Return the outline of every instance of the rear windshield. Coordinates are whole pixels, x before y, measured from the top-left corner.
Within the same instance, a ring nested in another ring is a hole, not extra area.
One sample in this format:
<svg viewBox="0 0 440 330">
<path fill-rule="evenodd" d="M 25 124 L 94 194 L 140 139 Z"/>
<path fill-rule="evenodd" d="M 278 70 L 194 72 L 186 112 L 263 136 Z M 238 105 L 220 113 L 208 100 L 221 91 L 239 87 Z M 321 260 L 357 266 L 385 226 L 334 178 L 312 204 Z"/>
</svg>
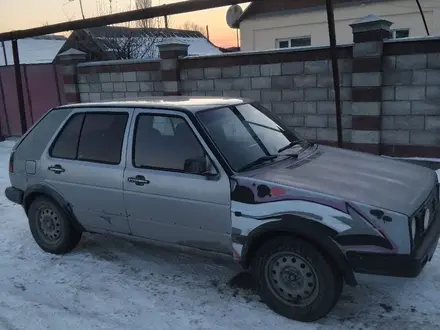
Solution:
<svg viewBox="0 0 440 330">
<path fill-rule="evenodd" d="M 65 120 L 72 110 L 71 108 L 52 110 L 43 117 L 32 129 L 20 143 L 15 151 L 15 155 L 16 159 L 31 160 L 39 160 L 48 143 L 63 121 Z"/>
</svg>

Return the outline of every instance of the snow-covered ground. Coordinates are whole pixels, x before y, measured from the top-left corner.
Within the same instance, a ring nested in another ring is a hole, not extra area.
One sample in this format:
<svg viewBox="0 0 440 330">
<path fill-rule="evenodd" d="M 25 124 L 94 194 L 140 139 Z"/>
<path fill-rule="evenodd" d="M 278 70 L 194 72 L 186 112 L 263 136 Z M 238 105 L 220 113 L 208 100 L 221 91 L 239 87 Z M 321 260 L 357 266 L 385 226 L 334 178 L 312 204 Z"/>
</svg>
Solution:
<svg viewBox="0 0 440 330">
<path fill-rule="evenodd" d="M 303 324 L 288 320 L 270 311 L 252 291 L 229 286 L 228 281 L 237 274 L 236 266 L 223 260 L 213 263 L 201 256 L 192 256 L 140 244 L 134 244 L 110 237 L 85 235 L 80 245 L 74 252 L 64 256 L 55 256 L 42 252 L 31 237 L 26 218 L 21 208 L 11 203 L 0 192 L 0 329 L 45 329 L 125 329 L 150 329 L 154 330 L 171 329 L 228 329 L 379 329 L 436 329 L 440 323 L 440 250 L 417 279 L 402 279 L 362 276 L 358 288 L 346 287 L 336 308 L 328 317 L 314 324 Z M 0 144 L 0 188 L 2 192 L 9 183 L 7 172 L 9 152 L 14 142 L 8 141 Z"/>
</svg>

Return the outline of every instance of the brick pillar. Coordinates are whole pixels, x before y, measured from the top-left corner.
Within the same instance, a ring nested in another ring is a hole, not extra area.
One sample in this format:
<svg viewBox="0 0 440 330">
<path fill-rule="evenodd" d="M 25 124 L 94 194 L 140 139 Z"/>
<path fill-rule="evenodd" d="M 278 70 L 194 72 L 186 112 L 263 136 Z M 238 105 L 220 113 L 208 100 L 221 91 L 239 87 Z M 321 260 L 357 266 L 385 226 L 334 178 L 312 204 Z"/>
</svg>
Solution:
<svg viewBox="0 0 440 330">
<path fill-rule="evenodd" d="M 350 25 L 352 27 L 354 44 L 353 51 L 352 94 L 352 137 L 353 149 L 368 152 L 375 154 L 380 154 L 381 134 L 382 68 L 383 40 L 391 37 L 391 32 L 390 27 L 392 23 L 377 17 L 373 15 L 369 15 L 357 21 Z"/>
<path fill-rule="evenodd" d="M 72 48 L 57 56 L 57 63 L 63 65 L 63 72 L 64 92 L 68 103 L 76 103 L 80 102 L 80 95 L 78 86 L 77 75 L 77 63 L 85 62 L 86 58 L 86 53 Z"/>
<path fill-rule="evenodd" d="M 158 45 L 161 61 L 161 79 L 163 83 L 164 95 L 182 95 L 180 80 L 179 57 L 183 57 L 188 55 L 188 49 L 189 45 L 182 42 L 178 40 L 168 40 Z"/>
</svg>

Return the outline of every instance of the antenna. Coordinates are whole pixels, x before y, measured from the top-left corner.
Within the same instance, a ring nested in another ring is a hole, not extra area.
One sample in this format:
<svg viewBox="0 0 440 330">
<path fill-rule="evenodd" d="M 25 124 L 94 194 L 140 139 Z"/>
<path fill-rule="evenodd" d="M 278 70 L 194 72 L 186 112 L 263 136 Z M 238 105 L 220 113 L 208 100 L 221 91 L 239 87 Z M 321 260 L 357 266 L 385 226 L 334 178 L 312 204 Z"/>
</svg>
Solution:
<svg viewBox="0 0 440 330">
<path fill-rule="evenodd" d="M 428 36 L 430 35 L 428 27 L 426 20 L 421 4 L 419 0 L 416 0 L 417 5 L 421 15 L 424 25 L 427 35 Z"/>
<path fill-rule="evenodd" d="M 236 33 L 237 43 L 237 48 L 240 48 L 239 35 L 239 29 L 236 29 Z"/>
<path fill-rule="evenodd" d="M 229 7 L 226 14 L 226 21 L 229 27 L 234 29 L 237 27 L 234 27 L 235 23 L 238 21 L 241 16 L 243 12 L 243 9 L 238 5 L 233 5 Z"/>
</svg>

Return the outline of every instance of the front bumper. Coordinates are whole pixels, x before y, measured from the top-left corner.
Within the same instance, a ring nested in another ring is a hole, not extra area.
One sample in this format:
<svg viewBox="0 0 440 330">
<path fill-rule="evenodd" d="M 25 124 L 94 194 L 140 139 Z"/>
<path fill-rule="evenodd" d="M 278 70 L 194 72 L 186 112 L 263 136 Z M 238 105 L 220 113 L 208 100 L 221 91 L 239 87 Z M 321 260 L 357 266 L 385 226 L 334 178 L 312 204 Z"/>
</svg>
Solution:
<svg viewBox="0 0 440 330">
<path fill-rule="evenodd" d="M 348 260 L 354 272 L 359 273 L 399 277 L 417 277 L 421 272 L 427 263 L 431 260 L 439 242 L 440 234 L 440 210 L 437 210 L 435 218 L 424 239 L 415 251 L 411 255 L 383 254 L 351 251 L 346 253 Z"/>
<path fill-rule="evenodd" d="M 23 202 L 23 198 L 24 194 L 23 191 L 14 187 L 7 187 L 5 190 L 5 195 L 7 198 L 9 200 L 14 203 L 19 204 L 21 205 Z"/>
</svg>

